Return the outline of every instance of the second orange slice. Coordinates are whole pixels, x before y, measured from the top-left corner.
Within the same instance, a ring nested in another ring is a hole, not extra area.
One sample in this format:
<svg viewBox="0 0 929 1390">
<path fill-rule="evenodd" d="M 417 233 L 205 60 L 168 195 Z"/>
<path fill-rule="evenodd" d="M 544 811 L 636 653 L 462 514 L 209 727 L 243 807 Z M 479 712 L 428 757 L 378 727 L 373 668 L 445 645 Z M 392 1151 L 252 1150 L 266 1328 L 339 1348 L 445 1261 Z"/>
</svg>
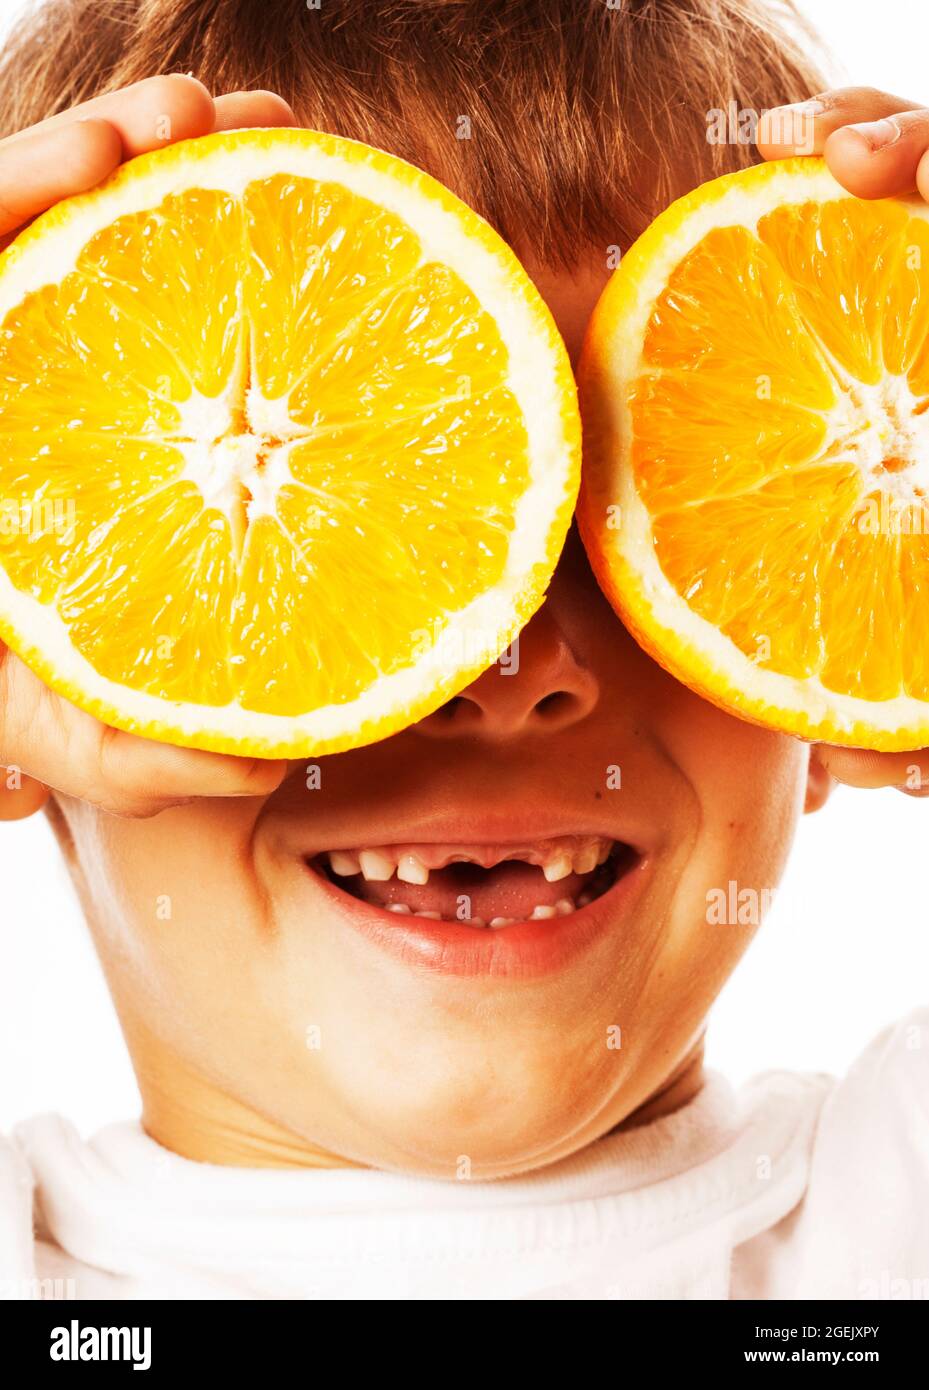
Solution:
<svg viewBox="0 0 929 1390">
<path fill-rule="evenodd" d="M 582 533 L 601 583 L 629 628 L 665 667 L 704 696 L 749 719 L 810 738 L 891 751 L 929 744 L 929 209 L 918 199 L 860 202 L 840 187 L 820 160 L 800 159 L 761 166 L 707 184 L 671 206 L 635 244 L 606 288 L 591 323 L 579 372 L 585 427 L 585 470 L 580 508 Z"/>
</svg>

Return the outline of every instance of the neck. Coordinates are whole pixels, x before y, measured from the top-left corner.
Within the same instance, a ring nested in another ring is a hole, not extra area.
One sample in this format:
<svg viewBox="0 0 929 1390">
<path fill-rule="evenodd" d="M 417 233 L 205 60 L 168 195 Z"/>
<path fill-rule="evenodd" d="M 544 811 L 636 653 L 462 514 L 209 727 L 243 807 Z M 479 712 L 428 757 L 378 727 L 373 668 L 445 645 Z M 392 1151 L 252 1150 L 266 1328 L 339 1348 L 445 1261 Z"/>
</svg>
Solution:
<svg viewBox="0 0 929 1390">
<path fill-rule="evenodd" d="M 704 1056 L 704 1040 L 702 1034 L 671 1074 L 648 1098 L 613 1129 L 613 1133 L 632 1129 L 670 1115 L 693 1100 L 702 1087 L 705 1079 Z"/>
<path fill-rule="evenodd" d="M 145 1132 L 161 1146 L 185 1158 L 200 1162 L 231 1167 L 298 1169 L 362 1168 L 366 1166 L 334 1153 L 293 1133 L 200 1075 L 173 1056 L 166 1067 L 164 1058 L 133 1048 L 133 1060 L 142 1097 L 142 1124 Z"/>
</svg>

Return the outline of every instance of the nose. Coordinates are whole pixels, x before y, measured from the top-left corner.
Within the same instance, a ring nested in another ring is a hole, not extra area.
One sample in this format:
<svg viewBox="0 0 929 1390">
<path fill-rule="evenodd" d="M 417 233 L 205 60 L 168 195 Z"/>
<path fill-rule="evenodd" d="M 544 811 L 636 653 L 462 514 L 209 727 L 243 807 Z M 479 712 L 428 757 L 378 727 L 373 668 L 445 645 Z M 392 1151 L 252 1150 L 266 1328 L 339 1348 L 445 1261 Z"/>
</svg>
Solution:
<svg viewBox="0 0 929 1390">
<path fill-rule="evenodd" d="M 514 643 L 508 654 L 459 694 L 414 727 L 417 734 L 436 739 L 467 736 L 493 740 L 531 734 L 553 734 L 582 720 L 596 705 L 599 695 L 599 681 L 592 671 L 577 659 L 547 603 L 535 614 Z"/>
</svg>

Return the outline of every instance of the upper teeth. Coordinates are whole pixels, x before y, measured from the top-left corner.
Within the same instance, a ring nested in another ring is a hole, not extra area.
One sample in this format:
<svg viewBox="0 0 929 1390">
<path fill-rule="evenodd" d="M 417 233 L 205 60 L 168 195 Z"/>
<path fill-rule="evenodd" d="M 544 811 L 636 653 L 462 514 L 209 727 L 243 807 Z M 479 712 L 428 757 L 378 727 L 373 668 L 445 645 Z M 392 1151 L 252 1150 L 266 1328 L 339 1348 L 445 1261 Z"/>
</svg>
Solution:
<svg viewBox="0 0 929 1390">
<path fill-rule="evenodd" d="M 400 857 L 397 866 L 397 877 L 402 881 L 417 884 L 425 884 L 429 878 L 429 870 L 415 853 L 408 853 Z"/>
<path fill-rule="evenodd" d="M 328 861 L 332 872 L 340 876 L 362 875 L 367 881 L 389 881 L 395 874 L 400 881 L 413 884 L 424 884 L 428 882 L 431 869 L 440 869 L 451 863 L 470 862 L 489 868 L 508 860 L 519 860 L 541 867 L 546 881 L 555 882 L 572 874 L 586 874 L 604 862 L 611 852 L 614 841 L 604 837 L 571 837 L 571 843 L 554 843 L 510 850 L 505 848 L 470 852 L 466 849 L 447 849 L 428 854 L 433 863 L 429 867 L 419 853 L 405 848 L 387 847 L 328 851 Z"/>
<path fill-rule="evenodd" d="M 359 856 L 349 851 L 330 851 L 328 856 L 331 869 L 336 875 L 347 876 L 358 873 L 360 869 Z"/>
<path fill-rule="evenodd" d="M 387 881 L 392 877 L 396 866 L 389 857 L 377 850 L 362 850 L 359 855 L 360 869 L 365 879 L 369 881 Z M 357 868 L 351 872 L 359 872 Z"/>
<path fill-rule="evenodd" d="M 562 853 L 542 865 L 544 876 L 548 882 L 556 881 L 568 876 L 573 870 L 573 861 L 572 856 Z"/>
</svg>

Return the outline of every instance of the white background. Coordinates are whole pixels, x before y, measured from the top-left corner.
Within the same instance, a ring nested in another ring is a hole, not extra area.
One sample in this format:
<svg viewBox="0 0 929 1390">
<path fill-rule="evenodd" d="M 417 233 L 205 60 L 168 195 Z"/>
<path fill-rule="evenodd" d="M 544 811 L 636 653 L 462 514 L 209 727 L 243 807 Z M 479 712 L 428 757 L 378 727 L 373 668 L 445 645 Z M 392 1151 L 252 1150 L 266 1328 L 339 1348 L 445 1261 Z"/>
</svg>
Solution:
<svg viewBox="0 0 929 1390">
<path fill-rule="evenodd" d="M 838 790 L 825 811 L 804 821 L 784 885 L 761 933 L 714 1009 L 709 1032 L 709 1061 L 737 1080 L 769 1067 L 841 1071 L 881 1027 L 929 998 L 929 906 L 920 891 L 929 843 L 929 804 L 893 793 Z M 25 1115 L 52 1108 L 69 1114 L 85 1132 L 107 1121 L 137 1112 L 137 1093 L 112 1008 L 50 832 L 41 818 L 0 828 L 0 1131 Z M 803 8 L 823 34 L 850 81 L 878 86 L 912 99 L 929 98 L 929 73 L 924 74 L 929 22 L 911 0 L 806 0 Z M 0 30 L 21 6 L 0 0 Z"/>
</svg>

